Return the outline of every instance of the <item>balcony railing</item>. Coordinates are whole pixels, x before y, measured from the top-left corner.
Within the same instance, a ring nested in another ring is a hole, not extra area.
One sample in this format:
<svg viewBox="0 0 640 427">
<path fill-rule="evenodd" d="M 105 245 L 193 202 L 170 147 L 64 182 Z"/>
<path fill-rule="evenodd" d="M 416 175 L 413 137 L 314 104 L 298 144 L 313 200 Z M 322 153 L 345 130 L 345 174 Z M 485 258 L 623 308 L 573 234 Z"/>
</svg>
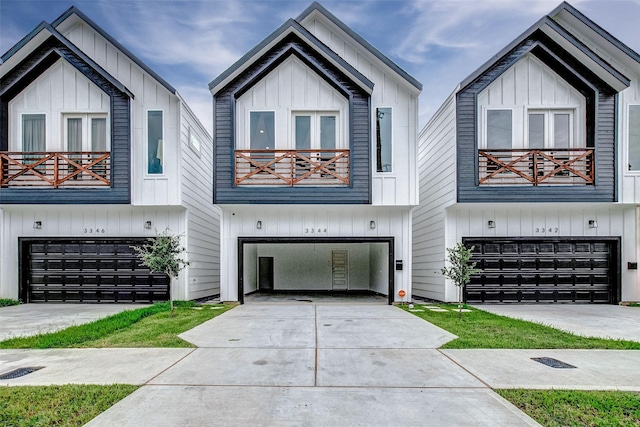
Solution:
<svg viewBox="0 0 640 427">
<path fill-rule="evenodd" d="M 276 185 L 299 186 L 345 186 L 350 184 L 350 157 L 349 150 L 320 150 L 236 150 L 235 155 L 235 185 Z"/>
<path fill-rule="evenodd" d="M 110 186 L 110 152 L 0 152 L 0 187 L 81 187 Z"/>
<path fill-rule="evenodd" d="M 594 150 L 586 148 L 570 148 L 568 149 L 496 149 L 478 150 L 479 185 L 485 185 L 594 185 Z"/>
</svg>

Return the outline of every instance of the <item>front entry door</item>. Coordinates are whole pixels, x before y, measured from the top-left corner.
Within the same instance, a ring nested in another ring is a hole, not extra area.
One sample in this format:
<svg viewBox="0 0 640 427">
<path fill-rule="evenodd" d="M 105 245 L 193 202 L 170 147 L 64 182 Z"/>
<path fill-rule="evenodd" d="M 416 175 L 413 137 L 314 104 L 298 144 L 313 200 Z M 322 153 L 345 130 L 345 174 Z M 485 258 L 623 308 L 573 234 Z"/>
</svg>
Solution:
<svg viewBox="0 0 640 427">
<path fill-rule="evenodd" d="M 273 257 L 259 257 L 259 284 L 259 290 L 273 290 Z"/>
<path fill-rule="evenodd" d="M 348 290 L 348 250 L 332 250 L 332 290 Z"/>
</svg>

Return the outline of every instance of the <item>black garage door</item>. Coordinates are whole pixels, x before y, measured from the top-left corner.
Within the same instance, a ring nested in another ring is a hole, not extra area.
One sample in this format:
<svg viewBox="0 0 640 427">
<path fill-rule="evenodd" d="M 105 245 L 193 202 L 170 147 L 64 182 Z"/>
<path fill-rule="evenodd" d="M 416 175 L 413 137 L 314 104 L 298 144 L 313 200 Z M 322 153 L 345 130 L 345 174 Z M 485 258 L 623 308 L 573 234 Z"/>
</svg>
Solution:
<svg viewBox="0 0 640 427">
<path fill-rule="evenodd" d="M 27 302 L 142 302 L 165 301 L 169 299 L 169 277 L 163 274 L 151 274 L 147 268 L 142 266 L 130 246 L 144 243 L 146 238 L 108 239 L 68 239 L 64 238 L 42 240 L 22 238 L 20 242 L 21 282 L 21 298 Z"/>
<path fill-rule="evenodd" d="M 489 302 L 569 302 L 614 303 L 618 302 L 618 256 L 620 243 L 618 238 L 595 239 L 548 239 L 466 238 L 462 240 L 468 247 L 475 246 L 472 259 L 483 272 L 472 277 L 471 283 L 465 288 L 465 300 L 470 303 Z"/>
</svg>

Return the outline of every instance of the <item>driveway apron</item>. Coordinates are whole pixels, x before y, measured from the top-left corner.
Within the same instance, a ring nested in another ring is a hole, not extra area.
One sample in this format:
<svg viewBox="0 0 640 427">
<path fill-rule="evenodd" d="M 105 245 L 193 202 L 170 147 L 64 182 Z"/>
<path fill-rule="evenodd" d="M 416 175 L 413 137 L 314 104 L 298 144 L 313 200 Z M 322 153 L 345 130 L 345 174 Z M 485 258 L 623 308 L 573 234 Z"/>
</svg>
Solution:
<svg viewBox="0 0 640 427">
<path fill-rule="evenodd" d="M 484 383 L 436 349 L 456 336 L 395 307 L 383 305 L 273 304 L 259 303 L 240 306 L 182 334 L 182 338 L 198 346 L 194 351 L 158 375 L 141 388 L 90 422 L 89 426 L 140 425 L 169 426 L 179 425 L 296 426 L 359 425 L 378 426 L 405 425 L 433 425 L 516 426 L 537 425 L 534 421 L 496 394 Z"/>
</svg>

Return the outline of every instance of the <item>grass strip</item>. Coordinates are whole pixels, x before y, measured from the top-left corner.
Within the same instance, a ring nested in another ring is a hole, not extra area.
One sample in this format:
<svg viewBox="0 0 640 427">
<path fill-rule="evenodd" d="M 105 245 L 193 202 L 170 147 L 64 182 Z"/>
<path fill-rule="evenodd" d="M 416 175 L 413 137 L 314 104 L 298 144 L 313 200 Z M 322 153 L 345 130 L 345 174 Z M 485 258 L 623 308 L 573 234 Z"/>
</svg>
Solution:
<svg viewBox="0 0 640 427">
<path fill-rule="evenodd" d="M 204 306 L 199 310 L 194 309 L 196 303 L 190 302 L 175 302 L 174 318 L 169 316 L 169 303 L 160 303 L 147 307 L 123 312 L 89 323 L 70 327 L 61 331 L 27 337 L 17 337 L 0 342 L 0 349 L 35 348 L 41 349 L 52 348 L 95 347 L 194 347 L 176 336 L 185 331 L 228 310 L 232 306 L 222 306 L 217 310 L 211 309 L 212 306 Z"/>
<path fill-rule="evenodd" d="M 457 305 L 449 304 L 437 304 L 432 306 L 448 310 L 443 312 L 433 311 L 416 304 L 415 308 L 425 311 L 411 313 L 460 337 L 445 344 L 440 348 L 451 349 L 470 349 L 474 348 L 499 349 L 640 349 L 640 343 L 626 340 L 581 337 L 547 326 L 522 320 L 497 315 L 480 310 L 465 306 L 471 312 L 462 312 L 462 319 L 458 319 Z M 401 306 L 405 310 L 409 310 L 407 306 Z"/>
<path fill-rule="evenodd" d="M 16 305 L 18 305 L 21 303 L 17 300 L 16 300 L 5 298 L 0 298 L 0 307 L 4 307 Z"/>
<path fill-rule="evenodd" d="M 543 390 L 531 390 L 521 389 L 511 390 L 501 389 L 495 391 L 545 427 L 576 426 L 640 426 L 640 393 L 634 392 L 608 391 Z"/>
<path fill-rule="evenodd" d="M 0 426 L 34 427 L 39 426 L 78 426 L 83 425 L 137 389 L 139 386 L 118 384 L 116 385 L 77 385 L 0 387 Z"/>
</svg>

